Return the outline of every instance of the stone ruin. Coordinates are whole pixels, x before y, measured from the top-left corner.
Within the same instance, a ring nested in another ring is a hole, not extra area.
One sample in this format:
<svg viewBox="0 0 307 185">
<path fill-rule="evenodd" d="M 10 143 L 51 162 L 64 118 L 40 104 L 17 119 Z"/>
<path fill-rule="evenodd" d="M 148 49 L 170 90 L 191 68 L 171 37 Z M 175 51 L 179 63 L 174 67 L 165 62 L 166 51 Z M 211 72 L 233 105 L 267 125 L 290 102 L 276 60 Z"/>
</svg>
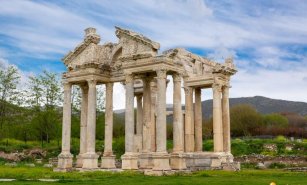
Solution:
<svg viewBox="0 0 307 185">
<path fill-rule="evenodd" d="M 122 163 L 121 170 L 139 170 L 155 174 L 161 174 L 173 171 L 185 171 L 207 169 L 235 169 L 239 167 L 234 161 L 231 152 L 230 135 L 229 97 L 230 77 L 237 72 L 232 58 L 228 58 L 221 64 L 190 52 L 182 48 L 170 49 L 158 55 L 160 44 L 138 33 L 117 27 L 115 33 L 118 38 L 118 43 L 108 43 L 100 45 L 100 37 L 96 32 L 96 28 L 86 28 L 84 40 L 64 57 L 63 61 L 67 68 L 67 72 L 63 73 L 64 94 L 62 140 L 62 150 L 58 157 L 58 165 L 55 171 L 68 171 L 73 169 L 88 170 L 115 169 L 115 156 L 112 150 L 113 114 L 113 83 L 122 83 L 125 87 L 125 153 L 121 157 Z M 76 165 L 73 167 L 73 156 L 70 152 L 71 126 L 71 90 L 73 84 L 81 87 L 82 95 L 80 134 L 80 153 L 76 157 Z M 213 88 L 213 131 L 214 151 L 203 151 L 201 90 L 205 88 Z M 105 129 L 104 149 L 100 164 L 98 164 L 98 156 L 95 149 L 96 115 L 96 87 L 100 84 L 106 84 Z M 167 141 L 166 132 L 166 91 L 168 75 L 172 76 L 173 84 L 173 147 L 172 152 L 168 153 L 166 145 Z M 185 104 L 185 111 L 182 110 L 181 97 L 181 88 L 184 88 Z M 137 113 L 135 119 L 134 112 L 134 98 L 137 102 Z"/>
</svg>

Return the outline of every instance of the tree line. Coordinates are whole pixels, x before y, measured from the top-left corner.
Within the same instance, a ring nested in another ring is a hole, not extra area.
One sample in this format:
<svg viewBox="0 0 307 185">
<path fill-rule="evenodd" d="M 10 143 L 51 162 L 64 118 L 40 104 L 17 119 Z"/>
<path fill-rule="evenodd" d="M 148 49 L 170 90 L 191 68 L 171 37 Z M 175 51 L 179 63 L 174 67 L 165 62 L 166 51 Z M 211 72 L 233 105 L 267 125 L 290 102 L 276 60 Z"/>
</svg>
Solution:
<svg viewBox="0 0 307 185">
<path fill-rule="evenodd" d="M 41 141 L 42 146 L 51 140 L 57 140 L 60 147 L 61 133 L 63 92 L 59 74 L 51 72 L 45 70 L 40 74 L 27 77 L 27 84 L 21 84 L 21 77 L 19 72 L 15 66 L 7 66 L 9 67 L 0 69 L 0 139 L 11 138 L 22 140 L 26 143 L 27 141 L 32 140 Z M 249 105 L 237 105 L 230 108 L 231 122 L 231 135 L 234 137 L 249 136 L 270 135 L 275 136 L 280 135 L 298 137 L 307 137 L 306 127 L 307 123 L 307 118 L 294 113 L 277 113 L 262 115 Z M 78 86 L 73 86 L 72 91 L 72 137 L 79 138 L 80 128 L 81 91 Z M 104 135 L 104 86 L 97 86 L 97 123 L 96 138 L 103 141 Z M 115 138 L 124 137 L 124 116 L 120 115 L 114 114 L 114 123 L 113 134 Z M 204 138 L 212 138 L 212 118 L 203 121 L 203 134 Z M 167 135 L 168 139 L 172 139 L 172 124 L 168 123 Z"/>
<path fill-rule="evenodd" d="M 57 140 L 60 146 L 61 132 L 62 112 L 63 90 L 59 76 L 59 74 L 45 70 L 40 74 L 27 77 L 26 84 L 21 84 L 21 75 L 15 66 L 11 65 L 7 67 L 0 69 L 0 139 L 7 138 L 13 138 L 25 141 L 25 143 L 29 140 L 39 140 L 44 146 L 44 142 L 48 142 L 51 140 Z M 73 137 L 78 137 L 80 119 L 81 97 L 81 89 L 77 86 L 73 86 L 72 91 L 72 123 Z M 104 123 L 104 115 L 103 111 L 104 107 L 104 90 L 102 86 L 97 86 L 97 120 Z M 99 130 L 103 129 L 100 125 Z"/>
</svg>

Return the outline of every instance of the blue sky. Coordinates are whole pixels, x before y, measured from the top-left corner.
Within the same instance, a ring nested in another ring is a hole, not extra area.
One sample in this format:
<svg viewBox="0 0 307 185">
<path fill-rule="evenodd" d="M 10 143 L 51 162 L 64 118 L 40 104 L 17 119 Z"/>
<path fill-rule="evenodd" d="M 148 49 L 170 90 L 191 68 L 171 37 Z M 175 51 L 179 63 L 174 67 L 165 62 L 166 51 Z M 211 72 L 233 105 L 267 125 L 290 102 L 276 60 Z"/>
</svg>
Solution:
<svg viewBox="0 0 307 185">
<path fill-rule="evenodd" d="M 203 55 L 221 62 L 228 56 L 233 56 L 237 67 L 239 71 L 232 79 L 231 97 L 253 96 L 258 95 L 282 99 L 307 102 L 307 1 L 301 0 L 234 0 L 230 1 L 222 0 L 217 1 L 201 0 L 134 0 L 130 1 L 122 0 L 83 0 L 47 1 L 37 0 L 33 1 L 19 0 L 0 0 L 0 62 L 2 67 L 11 64 L 16 65 L 22 73 L 24 82 L 26 82 L 26 76 L 39 73 L 44 69 L 60 73 L 66 70 L 60 59 L 70 50 L 83 40 L 84 29 L 88 27 L 95 27 L 102 38 L 101 43 L 108 42 L 116 42 L 114 26 L 118 26 L 139 32 L 161 44 L 161 51 L 176 47 L 183 47 L 198 54 Z M 203 94 L 203 99 L 211 98 L 211 92 L 206 90 Z M 117 84 L 115 93 L 123 93 L 123 88 Z M 122 108 L 124 104 L 119 102 L 115 101 L 115 108 Z M 171 91 L 167 96 L 167 101 L 171 103 Z"/>
</svg>

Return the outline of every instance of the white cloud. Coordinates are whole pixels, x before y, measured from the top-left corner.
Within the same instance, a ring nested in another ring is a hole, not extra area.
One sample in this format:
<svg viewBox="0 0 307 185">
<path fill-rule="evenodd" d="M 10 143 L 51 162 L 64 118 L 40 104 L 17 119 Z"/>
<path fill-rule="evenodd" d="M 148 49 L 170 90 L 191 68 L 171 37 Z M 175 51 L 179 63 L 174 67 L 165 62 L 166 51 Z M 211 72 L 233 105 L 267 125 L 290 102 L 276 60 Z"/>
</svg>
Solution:
<svg viewBox="0 0 307 185">
<path fill-rule="evenodd" d="M 212 57 L 220 61 L 229 56 L 234 56 L 239 69 L 238 74 L 233 77 L 233 87 L 232 92 L 234 97 L 243 96 L 262 95 L 277 98 L 306 101 L 306 96 L 301 93 L 306 91 L 306 70 L 307 62 L 306 51 L 289 50 L 286 46 L 293 45 L 299 47 L 307 45 L 307 3 L 300 1 L 255 1 L 249 0 L 228 2 L 222 1 L 184 0 L 148 0 L 144 1 L 136 0 L 128 1 L 124 0 L 112 1 L 103 0 L 81 1 L 74 1 L 70 0 L 57 2 L 10 0 L 12 1 L 1 1 L 0 12 L 0 18 L 5 21 L 0 21 L 0 44 L 4 43 L 17 48 L 16 51 L 6 52 L 7 48 L 1 46 L 0 57 L 8 59 L 12 56 L 30 56 L 36 58 L 53 58 L 59 55 L 63 55 L 76 46 L 82 40 L 84 28 L 91 26 L 96 27 L 102 38 L 102 42 L 109 41 L 116 42 L 113 26 L 117 25 L 137 31 L 160 43 L 163 50 L 173 47 L 184 47 L 210 51 L 208 57 Z M 124 88 L 119 84 L 114 87 L 115 107 L 124 107 Z M 168 103 L 172 102 L 172 94 L 168 92 Z M 239 51 L 247 54 L 248 57 L 241 58 Z M 204 98 L 210 97 L 211 93 L 206 92 Z M 172 89 L 172 83 L 170 83 L 168 89 Z"/>
</svg>

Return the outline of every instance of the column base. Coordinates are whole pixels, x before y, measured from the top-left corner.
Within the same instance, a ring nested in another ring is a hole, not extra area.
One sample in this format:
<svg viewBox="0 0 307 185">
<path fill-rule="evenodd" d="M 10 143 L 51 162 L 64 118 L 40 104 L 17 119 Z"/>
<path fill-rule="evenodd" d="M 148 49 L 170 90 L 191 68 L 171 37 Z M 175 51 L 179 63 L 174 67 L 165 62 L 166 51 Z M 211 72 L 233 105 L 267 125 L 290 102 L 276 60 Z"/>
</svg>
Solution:
<svg viewBox="0 0 307 185">
<path fill-rule="evenodd" d="M 125 154 L 121 156 L 122 162 L 122 169 L 125 170 L 134 170 L 138 169 L 138 158 L 137 154 L 133 153 L 125 153 Z"/>
<path fill-rule="evenodd" d="M 76 156 L 77 161 L 76 162 L 76 168 L 82 168 L 83 164 L 83 159 L 82 154 L 80 154 Z"/>
<path fill-rule="evenodd" d="M 182 153 L 172 153 L 170 157 L 170 163 L 171 169 L 178 170 L 182 170 L 187 169 L 185 157 L 186 156 Z"/>
<path fill-rule="evenodd" d="M 108 156 L 102 156 L 101 159 L 101 167 L 99 168 L 108 169 L 114 169 L 116 168 L 115 163 L 115 155 L 112 155 Z"/>
<path fill-rule="evenodd" d="M 85 169 L 98 169 L 98 158 L 99 156 L 95 153 L 86 153 L 82 155 L 83 159 L 83 163 L 82 168 Z"/>
<path fill-rule="evenodd" d="M 58 164 L 57 171 L 69 171 L 69 169 L 72 169 L 73 165 L 72 166 L 73 162 L 73 155 L 70 153 L 61 153 L 60 155 L 59 153 L 58 160 Z"/>
<path fill-rule="evenodd" d="M 169 154 L 165 152 L 166 153 L 162 153 L 156 152 L 157 153 L 153 153 L 152 158 L 153 156 L 153 166 L 154 164 L 153 169 L 155 171 L 166 171 L 171 170 L 169 162 L 170 156 Z"/>
<path fill-rule="evenodd" d="M 139 168 L 142 169 L 149 169 L 153 168 L 153 164 L 152 153 L 141 153 L 139 156 Z"/>
</svg>

